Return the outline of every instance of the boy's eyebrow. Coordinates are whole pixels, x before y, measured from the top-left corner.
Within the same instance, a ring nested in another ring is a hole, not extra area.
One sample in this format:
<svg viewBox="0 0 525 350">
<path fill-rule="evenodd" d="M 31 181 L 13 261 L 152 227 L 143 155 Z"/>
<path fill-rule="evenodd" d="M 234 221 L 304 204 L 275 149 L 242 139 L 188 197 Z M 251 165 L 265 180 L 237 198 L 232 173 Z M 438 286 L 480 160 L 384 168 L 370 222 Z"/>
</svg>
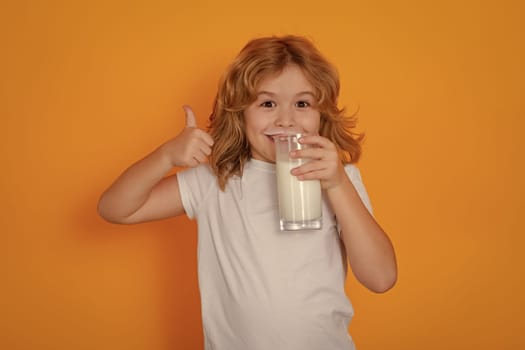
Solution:
<svg viewBox="0 0 525 350">
<path fill-rule="evenodd" d="M 268 95 L 272 97 L 277 95 L 278 94 L 268 91 L 263 91 L 265 90 L 257 92 L 257 96 L 264 95 Z M 312 95 L 310 96 L 315 97 L 315 94 L 311 91 L 302 91 L 294 95 L 296 96 L 307 95 Z"/>
<path fill-rule="evenodd" d="M 265 90 L 257 92 L 256 96 L 259 97 L 260 95 L 264 95 L 275 96 L 275 94 L 271 92 L 267 91 L 263 91 Z"/>
<path fill-rule="evenodd" d="M 305 95 L 311 95 L 312 97 L 316 97 L 315 96 L 314 92 L 310 91 L 305 91 L 301 92 L 300 91 L 297 95 L 296 93 L 296 96 Z"/>
</svg>

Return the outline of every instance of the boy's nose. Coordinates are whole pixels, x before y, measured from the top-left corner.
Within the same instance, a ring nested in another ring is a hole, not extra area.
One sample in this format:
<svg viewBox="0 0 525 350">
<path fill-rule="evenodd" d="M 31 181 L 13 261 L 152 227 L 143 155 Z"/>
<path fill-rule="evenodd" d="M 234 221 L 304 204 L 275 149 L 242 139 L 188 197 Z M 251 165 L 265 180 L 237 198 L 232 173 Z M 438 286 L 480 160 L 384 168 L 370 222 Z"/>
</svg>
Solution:
<svg viewBox="0 0 525 350">
<path fill-rule="evenodd" d="M 292 113 L 289 111 L 280 111 L 275 122 L 276 126 L 281 127 L 290 127 L 295 125 L 295 122 Z"/>
</svg>

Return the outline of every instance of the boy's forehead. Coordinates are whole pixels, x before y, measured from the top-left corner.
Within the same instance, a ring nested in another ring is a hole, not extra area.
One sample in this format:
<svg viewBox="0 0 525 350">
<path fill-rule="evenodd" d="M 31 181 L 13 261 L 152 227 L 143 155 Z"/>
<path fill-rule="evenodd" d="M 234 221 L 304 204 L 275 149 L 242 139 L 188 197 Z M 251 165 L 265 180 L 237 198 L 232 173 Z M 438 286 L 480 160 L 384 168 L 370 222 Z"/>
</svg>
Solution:
<svg viewBox="0 0 525 350">
<path fill-rule="evenodd" d="M 295 65 L 290 65 L 277 72 L 273 72 L 262 75 L 258 80 L 258 82 L 256 85 L 256 90 L 269 90 L 273 87 L 288 86 L 302 86 L 304 90 L 312 89 L 312 85 L 309 78 L 301 68 Z"/>
</svg>

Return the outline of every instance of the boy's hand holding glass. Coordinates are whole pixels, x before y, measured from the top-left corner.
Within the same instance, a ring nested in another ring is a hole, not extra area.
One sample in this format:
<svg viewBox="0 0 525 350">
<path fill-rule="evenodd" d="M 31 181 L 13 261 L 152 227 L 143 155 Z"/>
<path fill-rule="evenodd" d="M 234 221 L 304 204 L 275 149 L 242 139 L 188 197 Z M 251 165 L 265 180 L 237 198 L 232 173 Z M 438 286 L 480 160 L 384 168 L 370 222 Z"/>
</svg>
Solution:
<svg viewBox="0 0 525 350">
<path fill-rule="evenodd" d="M 292 169 L 292 174 L 296 176 L 300 180 L 320 180 L 322 190 L 327 190 L 335 187 L 342 183 L 347 176 L 342 163 L 339 157 L 336 146 L 327 138 L 318 135 L 302 136 L 299 141 L 302 144 L 312 146 L 304 149 L 297 150 L 291 153 L 291 158 L 307 158 L 312 160 L 305 163 L 298 167 Z"/>
</svg>

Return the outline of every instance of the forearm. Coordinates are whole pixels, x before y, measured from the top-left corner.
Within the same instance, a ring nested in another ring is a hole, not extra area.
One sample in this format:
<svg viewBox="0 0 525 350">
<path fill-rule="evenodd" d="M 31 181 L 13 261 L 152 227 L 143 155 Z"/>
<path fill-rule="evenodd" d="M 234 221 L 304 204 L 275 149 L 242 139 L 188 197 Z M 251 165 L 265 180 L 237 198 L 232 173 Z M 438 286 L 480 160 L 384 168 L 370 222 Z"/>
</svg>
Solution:
<svg viewBox="0 0 525 350">
<path fill-rule="evenodd" d="M 128 217 L 141 208 L 148 198 L 153 188 L 172 168 L 171 163 L 163 145 L 144 158 L 131 166 L 119 176 L 116 180 L 102 195 L 98 204 L 98 210 L 100 215 L 107 220 L 113 222 L 123 222 Z"/>
<path fill-rule="evenodd" d="M 389 289 L 394 285 L 397 278 L 397 269 L 394 249 L 388 237 L 372 216 L 364 205 L 350 180 L 346 177 L 338 186 L 326 190 L 326 194 L 334 211 L 341 230 L 341 237 L 344 243 L 349 263 L 356 278 L 365 286 L 374 292 L 383 292 Z"/>
</svg>

